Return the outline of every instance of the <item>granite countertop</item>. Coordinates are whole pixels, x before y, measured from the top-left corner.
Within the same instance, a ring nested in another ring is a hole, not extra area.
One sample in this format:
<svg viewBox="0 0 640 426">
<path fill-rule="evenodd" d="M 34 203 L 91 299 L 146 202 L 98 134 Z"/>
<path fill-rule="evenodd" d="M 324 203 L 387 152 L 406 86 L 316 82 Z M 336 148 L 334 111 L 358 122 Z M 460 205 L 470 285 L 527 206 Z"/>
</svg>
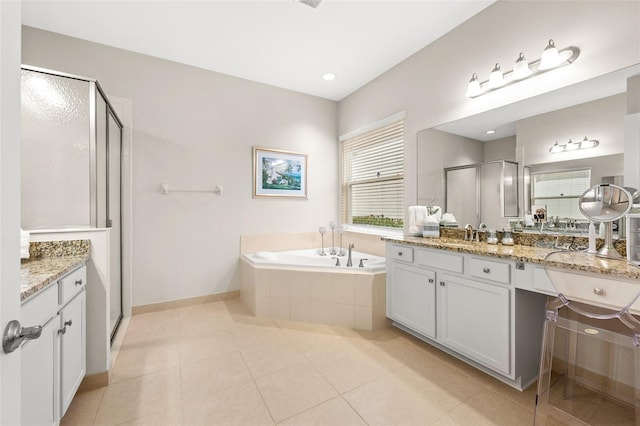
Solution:
<svg viewBox="0 0 640 426">
<path fill-rule="evenodd" d="M 601 258 L 594 255 L 576 251 L 559 251 L 554 249 L 524 245 L 505 246 L 501 244 L 494 245 L 483 242 L 472 242 L 450 238 L 427 238 L 408 236 L 402 237 L 383 237 L 384 241 L 426 248 L 440 249 L 468 254 L 477 255 L 544 265 L 546 257 L 551 253 L 555 253 L 547 258 L 547 264 L 560 268 L 608 275 L 625 279 L 631 279 L 640 280 L 640 267 L 635 266 L 623 260 L 617 260 Z"/>
<path fill-rule="evenodd" d="M 62 277 L 85 263 L 90 255 L 90 240 L 74 240 L 70 241 L 31 242 L 29 250 L 30 254 L 29 259 L 21 259 L 21 289 L 20 300 L 23 301 L 52 284 Z"/>
</svg>

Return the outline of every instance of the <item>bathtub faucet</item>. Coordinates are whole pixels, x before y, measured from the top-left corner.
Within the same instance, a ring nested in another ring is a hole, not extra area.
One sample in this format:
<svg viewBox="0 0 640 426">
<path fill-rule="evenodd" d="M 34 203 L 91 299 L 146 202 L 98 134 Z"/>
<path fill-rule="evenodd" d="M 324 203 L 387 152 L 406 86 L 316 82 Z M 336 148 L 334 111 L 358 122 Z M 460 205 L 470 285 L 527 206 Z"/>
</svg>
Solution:
<svg viewBox="0 0 640 426">
<path fill-rule="evenodd" d="M 352 249 L 354 248 L 354 244 L 352 243 L 350 243 L 348 247 L 348 258 L 346 266 L 348 267 L 352 267 Z"/>
</svg>

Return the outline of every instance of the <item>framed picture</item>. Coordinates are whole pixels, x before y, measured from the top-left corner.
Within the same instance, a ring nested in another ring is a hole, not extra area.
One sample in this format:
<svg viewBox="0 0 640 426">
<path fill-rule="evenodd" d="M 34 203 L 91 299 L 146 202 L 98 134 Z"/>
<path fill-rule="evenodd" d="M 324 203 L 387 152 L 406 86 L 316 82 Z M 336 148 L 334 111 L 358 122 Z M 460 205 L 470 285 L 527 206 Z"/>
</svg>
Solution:
<svg viewBox="0 0 640 426">
<path fill-rule="evenodd" d="M 253 147 L 253 198 L 269 197 L 307 198 L 307 154 L 256 147 Z"/>
</svg>

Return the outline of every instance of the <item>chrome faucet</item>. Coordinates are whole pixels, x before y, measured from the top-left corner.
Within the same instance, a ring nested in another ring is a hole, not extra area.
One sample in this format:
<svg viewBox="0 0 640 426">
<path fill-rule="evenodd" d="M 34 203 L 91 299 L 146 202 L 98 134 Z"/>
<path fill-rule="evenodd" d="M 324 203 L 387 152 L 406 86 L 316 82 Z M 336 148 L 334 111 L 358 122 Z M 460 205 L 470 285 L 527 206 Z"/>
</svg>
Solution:
<svg viewBox="0 0 640 426">
<path fill-rule="evenodd" d="M 348 258 L 346 266 L 348 267 L 352 267 L 352 249 L 354 248 L 354 244 L 352 243 L 350 243 L 348 247 Z"/>
<path fill-rule="evenodd" d="M 473 228 L 471 224 L 468 224 L 464 226 L 465 234 L 464 240 L 467 241 L 472 241 L 473 239 Z"/>
</svg>

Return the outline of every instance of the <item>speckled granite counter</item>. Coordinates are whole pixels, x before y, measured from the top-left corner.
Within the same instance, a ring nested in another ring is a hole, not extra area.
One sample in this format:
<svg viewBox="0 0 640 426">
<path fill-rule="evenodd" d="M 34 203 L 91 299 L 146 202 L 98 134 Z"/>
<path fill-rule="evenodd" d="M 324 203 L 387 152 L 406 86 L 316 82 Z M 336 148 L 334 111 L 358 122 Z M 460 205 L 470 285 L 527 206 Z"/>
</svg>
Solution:
<svg viewBox="0 0 640 426">
<path fill-rule="evenodd" d="M 426 238 L 407 236 L 401 237 L 382 237 L 384 241 L 426 248 L 440 249 L 457 252 L 538 264 L 544 264 L 546 256 L 557 250 L 546 248 L 523 245 L 505 246 L 500 244 L 492 245 L 482 242 L 471 242 L 449 238 Z M 568 251 L 554 254 L 547 261 L 550 265 L 561 268 L 609 275 L 621 278 L 640 280 L 640 268 L 629 264 L 624 260 L 615 260 L 600 258 L 594 255 L 581 252 Z"/>
<path fill-rule="evenodd" d="M 71 241 L 32 242 L 30 245 L 30 258 L 21 260 L 21 302 L 32 296 L 71 271 L 83 264 L 88 260 L 90 253 L 90 241 L 86 240 L 75 240 Z"/>
</svg>

